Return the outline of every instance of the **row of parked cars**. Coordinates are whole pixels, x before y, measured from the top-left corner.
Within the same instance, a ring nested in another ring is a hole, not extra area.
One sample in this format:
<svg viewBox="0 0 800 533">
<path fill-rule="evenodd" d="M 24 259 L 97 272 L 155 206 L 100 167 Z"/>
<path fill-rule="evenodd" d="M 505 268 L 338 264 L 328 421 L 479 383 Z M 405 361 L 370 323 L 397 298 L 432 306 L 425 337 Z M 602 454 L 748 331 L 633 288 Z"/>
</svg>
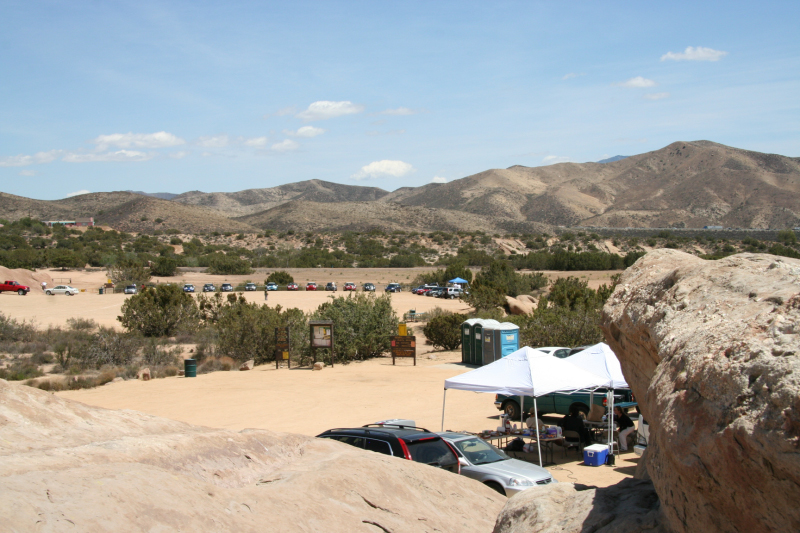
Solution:
<svg viewBox="0 0 800 533">
<path fill-rule="evenodd" d="M 509 457 L 505 452 L 469 433 L 447 432 L 435 433 L 414 425 L 413 421 L 401 421 L 397 420 L 370 424 L 356 428 L 336 428 L 324 432 L 317 437 L 336 440 L 361 449 L 418 462 L 470 477 L 509 497 L 528 488 L 557 482 L 547 470 L 536 465 Z"/>
<path fill-rule="evenodd" d="M 467 293 L 463 288 L 454 286 L 444 287 L 436 285 L 422 285 L 411 290 L 413 294 L 450 299 L 460 298 Z"/>
<path fill-rule="evenodd" d="M 386 292 L 401 292 L 401 284 L 391 283 L 385 289 Z M 343 287 L 343 291 L 354 291 L 358 290 L 356 282 L 346 282 Z M 305 286 L 305 291 L 319 291 L 317 282 L 308 282 Z M 203 284 L 202 292 L 216 292 L 216 286 L 212 283 Z M 376 292 L 376 286 L 372 283 L 363 283 L 362 290 L 368 292 Z M 234 288 L 232 284 L 228 283 L 223 283 L 220 288 L 220 292 L 233 292 Z M 264 288 L 268 291 L 279 291 L 279 285 L 273 282 L 268 282 Z M 323 290 L 336 292 L 338 289 L 336 282 L 328 282 Z M 286 285 L 286 291 L 296 291 L 300 290 L 300 286 L 296 283 L 291 283 Z M 196 292 L 194 284 L 185 284 L 183 287 L 184 292 L 192 293 Z M 247 283 L 244 287 L 244 291 L 254 291 L 258 290 L 257 285 L 253 283 Z"/>
</svg>

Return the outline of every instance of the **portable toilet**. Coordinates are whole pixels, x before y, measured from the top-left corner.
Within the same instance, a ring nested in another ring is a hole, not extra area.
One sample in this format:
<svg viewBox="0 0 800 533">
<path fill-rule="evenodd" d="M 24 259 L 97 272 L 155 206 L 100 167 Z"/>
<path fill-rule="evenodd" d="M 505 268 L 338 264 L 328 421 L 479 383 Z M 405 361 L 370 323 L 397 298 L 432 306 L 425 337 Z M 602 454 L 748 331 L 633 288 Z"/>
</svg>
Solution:
<svg viewBox="0 0 800 533">
<path fill-rule="evenodd" d="M 499 338 L 496 334 L 497 332 L 497 328 L 501 326 L 501 324 L 488 324 L 484 326 L 482 332 L 483 340 L 482 361 L 478 364 L 485 365 L 490 364 L 499 358 L 498 354 L 499 352 L 496 345 Z"/>
<path fill-rule="evenodd" d="M 498 321 L 492 319 L 484 320 L 479 319 L 473 327 L 473 351 L 472 353 L 471 364 L 479 365 L 483 365 L 483 355 L 484 343 L 483 332 L 485 328 L 499 325 Z"/>
<path fill-rule="evenodd" d="M 463 322 L 461 326 L 462 354 L 462 363 L 469 364 L 473 364 L 472 361 L 473 344 L 472 340 L 474 335 L 474 324 L 481 319 L 470 319 Z"/>
<path fill-rule="evenodd" d="M 519 326 L 509 322 L 504 322 L 493 329 L 494 338 L 495 360 L 505 357 L 519 349 Z"/>
</svg>

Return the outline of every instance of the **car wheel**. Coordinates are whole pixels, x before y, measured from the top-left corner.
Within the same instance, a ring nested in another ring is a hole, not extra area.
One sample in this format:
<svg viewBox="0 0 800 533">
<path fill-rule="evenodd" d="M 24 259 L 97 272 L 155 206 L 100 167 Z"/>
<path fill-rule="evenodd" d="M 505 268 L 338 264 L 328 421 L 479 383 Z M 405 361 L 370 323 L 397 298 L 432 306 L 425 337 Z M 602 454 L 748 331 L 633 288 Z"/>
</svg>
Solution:
<svg viewBox="0 0 800 533">
<path fill-rule="evenodd" d="M 506 415 L 513 421 L 520 419 L 520 408 L 518 403 L 514 401 L 507 401 L 503 406 L 503 410 Z"/>
<path fill-rule="evenodd" d="M 505 492 L 503 488 L 500 484 L 497 483 L 492 481 L 489 481 L 485 483 L 486 486 L 492 489 L 505 496 Z"/>
<path fill-rule="evenodd" d="M 26 294 L 26 292 L 25 291 L 20 289 L 19 291 L 18 289 L 18 294 L 21 296 L 25 296 Z"/>
<path fill-rule="evenodd" d="M 67 292 L 65 293 L 69 296 L 75 295 L 71 292 Z"/>
<path fill-rule="evenodd" d="M 46 290 L 46 295 L 52 295 L 52 292 L 48 290 L 47 292 Z"/>
</svg>

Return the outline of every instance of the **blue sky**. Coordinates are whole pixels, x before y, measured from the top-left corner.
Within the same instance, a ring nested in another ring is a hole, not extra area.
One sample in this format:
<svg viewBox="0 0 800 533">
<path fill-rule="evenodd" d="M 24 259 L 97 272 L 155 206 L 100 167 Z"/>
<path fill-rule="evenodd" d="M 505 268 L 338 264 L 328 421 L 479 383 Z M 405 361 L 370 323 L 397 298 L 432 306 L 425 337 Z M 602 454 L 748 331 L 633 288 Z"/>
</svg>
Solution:
<svg viewBox="0 0 800 533">
<path fill-rule="evenodd" d="M 470 2 L 466 1 L 280 2 L 53 2 L 4 0 L 0 20 L 0 191 L 33 198 L 58 199 L 77 193 L 133 189 L 150 192 L 235 191 L 312 179 L 393 189 L 456 179 L 492 168 L 592 161 L 619 154 L 629 155 L 658 149 L 672 142 L 704 139 L 753 150 L 800 157 L 800 2 Z"/>
</svg>

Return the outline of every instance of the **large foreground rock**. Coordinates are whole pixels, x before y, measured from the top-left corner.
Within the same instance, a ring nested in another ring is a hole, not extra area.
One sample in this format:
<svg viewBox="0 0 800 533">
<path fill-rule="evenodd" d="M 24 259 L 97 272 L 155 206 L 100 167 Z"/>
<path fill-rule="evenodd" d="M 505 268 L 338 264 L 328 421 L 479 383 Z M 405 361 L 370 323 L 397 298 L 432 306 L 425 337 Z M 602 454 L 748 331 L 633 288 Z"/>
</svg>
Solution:
<svg viewBox="0 0 800 533">
<path fill-rule="evenodd" d="M 632 479 L 628 479 L 610 487 L 579 490 L 571 483 L 560 483 L 527 490 L 510 499 L 497 520 L 493 533 L 545 533 L 578 532 L 605 533 L 631 533 L 635 532 L 664 533 L 669 532 L 660 513 L 658 498 L 650 482 Z"/>
<path fill-rule="evenodd" d="M 741 254 L 717 261 L 705 261 L 683 252 L 660 250 L 647 254 L 624 273 L 621 282 L 603 310 L 603 328 L 607 341 L 619 357 L 623 371 L 652 430 L 647 456 L 648 470 L 672 528 L 677 531 L 800 531 L 800 345 L 800 261 L 761 254 Z"/>
<path fill-rule="evenodd" d="M 0 532 L 65 531 L 251 532 L 274 531 L 378 532 L 490 531 L 506 499 L 479 483 L 429 466 L 356 449 L 338 442 L 263 430 L 227 431 L 194 426 L 132 411 L 113 411 L 90 407 L 36 389 L 0 381 Z"/>
</svg>

